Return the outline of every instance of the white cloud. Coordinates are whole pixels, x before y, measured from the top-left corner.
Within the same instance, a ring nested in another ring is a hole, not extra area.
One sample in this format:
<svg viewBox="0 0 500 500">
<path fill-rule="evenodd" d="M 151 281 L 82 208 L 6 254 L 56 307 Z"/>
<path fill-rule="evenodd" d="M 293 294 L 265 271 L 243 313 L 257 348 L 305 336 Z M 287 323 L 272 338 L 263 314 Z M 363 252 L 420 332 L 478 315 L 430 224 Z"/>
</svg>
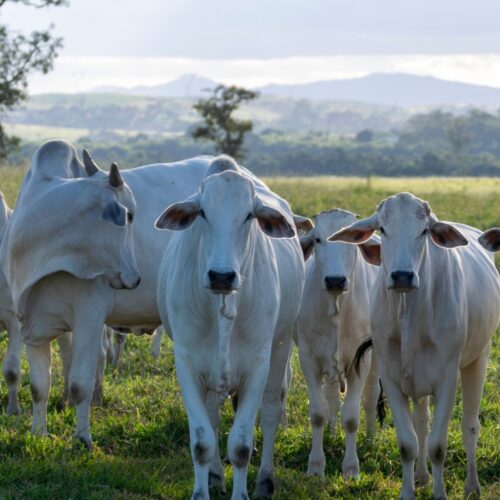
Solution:
<svg viewBox="0 0 500 500">
<path fill-rule="evenodd" d="M 30 89 L 31 93 L 62 92 L 76 93 L 102 85 L 113 85 L 125 87 L 160 84 L 169 81 L 187 73 L 195 73 L 223 83 L 233 83 L 255 88 L 270 83 L 302 83 L 319 80 L 351 78 L 362 76 L 375 72 L 400 72 L 434 76 L 439 78 L 491 86 L 500 87 L 500 52 L 499 54 L 411 55 L 351 55 L 324 57 L 296 57 L 265 59 L 228 59 L 149 58 L 87 57 L 61 57 L 57 59 L 54 71 L 46 75 L 34 75 L 30 81 Z"/>
</svg>

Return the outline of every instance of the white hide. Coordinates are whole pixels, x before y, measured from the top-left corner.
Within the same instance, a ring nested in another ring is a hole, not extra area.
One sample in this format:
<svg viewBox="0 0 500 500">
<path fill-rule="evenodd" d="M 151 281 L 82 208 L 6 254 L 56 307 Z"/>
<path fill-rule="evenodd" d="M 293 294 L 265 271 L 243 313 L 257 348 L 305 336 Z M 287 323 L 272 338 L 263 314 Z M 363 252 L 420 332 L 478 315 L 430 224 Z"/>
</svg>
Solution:
<svg viewBox="0 0 500 500">
<path fill-rule="evenodd" d="M 332 238 L 339 241 L 361 242 L 377 229 L 381 231 L 382 266 L 375 283 L 371 311 L 372 335 L 383 386 L 393 413 L 401 455 L 403 474 L 401 498 L 414 498 L 414 464 L 417 457 L 416 478 L 419 483 L 426 483 L 429 477 L 426 462 L 427 449 L 432 466 L 434 498 L 445 498 L 443 467 L 446 454 L 448 426 L 455 399 L 458 371 L 461 376 L 463 402 L 462 435 L 467 457 L 467 476 L 464 495 L 480 492 L 475 453 L 479 431 L 478 414 L 491 338 L 499 322 L 500 306 L 500 279 L 492 258 L 477 242 L 480 230 L 461 224 L 439 222 L 426 203 L 406 192 L 385 199 L 373 216 L 335 234 Z M 404 294 L 394 287 L 393 273 L 400 271 L 414 273 Z M 434 395 L 435 407 L 432 429 L 427 439 L 428 398 Z M 413 417 L 409 409 L 409 398 L 415 402 Z"/>
<path fill-rule="evenodd" d="M 256 415 L 260 406 L 263 437 L 262 461 L 257 478 L 257 494 L 270 497 L 274 489 L 273 462 L 274 437 L 282 414 L 281 394 L 289 355 L 292 347 L 291 331 L 297 315 L 303 288 L 304 266 L 297 236 L 276 239 L 263 233 L 272 229 L 259 214 L 272 214 L 286 221 L 287 235 L 293 236 L 293 217 L 288 204 L 226 157 L 215 160 L 198 193 L 183 204 L 186 210 L 194 207 L 195 215 L 188 223 L 181 217 L 178 225 L 188 227 L 173 233 L 161 264 L 158 288 L 158 302 L 163 321 L 173 336 L 176 369 L 188 418 L 195 477 L 193 498 L 208 498 L 209 476 L 223 483 L 223 470 L 217 446 L 217 433 L 220 406 L 229 392 L 238 392 L 238 406 L 228 442 L 228 456 L 234 468 L 233 498 L 247 498 L 247 470 L 253 446 L 253 432 Z M 211 290 L 207 274 L 209 269 L 234 271 L 236 275 L 232 290 L 217 295 Z M 157 221 L 158 228 L 170 224 L 166 213 L 174 214 L 171 206 Z"/>
<path fill-rule="evenodd" d="M 323 448 L 323 427 L 330 421 L 331 432 L 335 432 L 340 405 L 339 388 L 345 386 L 346 394 L 342 407 L 341 418 L 346 437 L 346 447 L 342 470 L 345 478 L 359 475 L 359 463 L 356 451 L 356 435 L 359 424 L 361 396 L 364 388 L 364 405 L 370 434 L 374 433 L 377 400 L 379 391 L 377 374 L 373 373 L 367 378 L 371 363 L 369 351 L 365 355 L 358 374 L 352 363 L 358 347 L 370 337 L 369 312 L 370 292 L 377 268 L 365 261 L 361 251 L 357 247 L 346 243 L 328 242 L 328 237 L 333 233 L 355 222 L 356 216 L 349 212 L 337 209 L 319 214 L 315 217 L 315 227 L 300 239 L 306 254 L 313 252 L 306 263 L 306 277 L 303 297 L 297 324 L 299 355 L 309 394 L 310 416 L 313 436 L 308 468 L 308 474 L 324 475 L 325 459 Z M 334 277 L 346 277 L 346 291 L 327 290 L 325 280 Z"/>
</svg>

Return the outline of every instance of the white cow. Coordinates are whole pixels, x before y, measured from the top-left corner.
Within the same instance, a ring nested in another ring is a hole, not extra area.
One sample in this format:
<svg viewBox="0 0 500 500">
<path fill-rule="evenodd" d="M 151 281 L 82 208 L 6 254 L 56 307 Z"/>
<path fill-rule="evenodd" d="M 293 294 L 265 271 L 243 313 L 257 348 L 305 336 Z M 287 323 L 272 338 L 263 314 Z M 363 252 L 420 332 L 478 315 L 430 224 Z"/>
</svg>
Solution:
<svg viewBox="0 0 500 500">
<path fill-rule="evenodd" d="M 300 239 L 306 260 L 311 255 L 306 264 L 306 277 L 303 297 L 297 323 L 297 330 L 300 362 L 308 388 L 310 417 L 312 429 L 312 448 L 309 456 L 308 473 L 324 475 L 325 457 L 323 450 L 323 433 L 325 424 L 329 421 L 332 432 L 336 431 L 337 417 L 340 407 L 339 388 L 346 388 L 346 394 L 342 408 L 341 419 L 346 438 L 346 446 L 342 469 L 345 478 L 359 476 L 359 463 L 356 450 L 356 435 L 359 424 L 361 396 L 364 387 L 363 404 L 367 419 L 368 431 L 371 436 L 374 432 L 377 402 L 379 391 L 378 374 L 372 373 L 367 381 L 370 365 L 370 352 L 365 355 L 366 360 L 359 371 L 355 369 L 353 361 L 359 346 L 370 337 L 369 312 L 370 292 L 380 260 L 380 245 L 374 238 L 359 246 L 359 250 L 354 246 L 346 243 L 328 242 L 328 237 L 333 233 L 355 222 L 357 218 L 353 213 L 338 209 L 322 212 L 315 217 L 315 227 Z"/>
<path fill-rule="evenodd" d="M 14 303 L 22 321 L 22 333 L 29 346 L 28 352 L 33 384 L 34 406 L 32 431 L 41 434 L 47 433 L 46 414 L 48 393 L 50 386 L 50 340 L 74 328 L 73 357 L 69 382 L 70 396 L 76 405 L 77 419 L 76 437 L 91 448 L 89 406 L 98 360 L 102 358 L 102 323 L 119 328 L 154 329 L 161 323 L 156 300 L 156 284 L 159 265 L 171 233 L 154 230 L 154 222 L 167 204 L 182 200 L 196 191 L 211 161 L 212 157 L 201 157 L 171 164 L 158 164 L 135 168 L 119 174 L 114 166 L 109 178 L 84 151 L 84 169 L 71 145 L 63 141 L 49 141 L 39 148 L 21 189 L 10 229 L 0 248 L 2 264 L 13 293 Z M 133 246 L 141 279 L 140 285 L 133 290 L 116 290 L 111 287 L 131 287 L 137 285 L 138 275 L 132 260 Z M 131 193 L 138 203 L 136 208 Z"/>
<path fill-rule="evenodd" d="M 234 479 L 232 499 L 247 498 L 247 471 L 253 447 L 253 432 L 256 416 L 260 405 L 263 436 L 262 462 L 257 477 L 256 496 L 271 497 L 274 491 L 273 458 L 274 440 L 282 412 L 281 391 L 292 342 L 291 332 L 299 309 L 304 280 L 304 267 L 301 249 L 293 227 L 293 217 L 288 204 L 227 157 L 220 157 L 213 162 L 197 193 L 183 202 L 170 205 L 156 222 L 157 228 L 176 231 L 166 249 L 161 266 L 158 287 L 158 302 L 164 326 L 172 333 L 177 374 L 188 418 L 195 479 L 193 499 L 208 499 L 209 477 L 223 483 L 223 470 L 217 446 L 217 433 L 220 406 L 230 392 L 238 392 L 238 403 L 234 423 L 228 437 L 228 456 L 233 466 Z"/>
<path fill-rule="evenodd" d="M 446 452 L 448 426 L 455 399 L 458 371 L 461 376 L 463 401 L 462 434 L 468 463 L 465 496 L 480 491 L 475 454 L 479 430 L 478 414 L 492 334 L 498 325 L 500 308 L 500 279 L 492 258 L 477 244 L 478 230 L 465 225 L 438 221 L 427 203 L 408 193 L 401 193 L 384 200 L 372 216 L 336 233 L 331 240 L 362 244 L 378 229 L 382 234 L 381 245 L 382 266 L 375 283 L 371 308 L 371 321 L 373 340 L 383 385 L 393 414 L 401 457 L 403 473 L 402 498 L 414 498 L 414 465 L 417 457 L 416 475 L 419 482 L 426 483 L 429 479 L 426 462 L 426 449 L 432 465 L 434 498 L 446 498 L 443 477 L 443 469 Z M 434 395 L 435 407 L 432 429 L 428 438 L 428 398 Z M 414 401 L 413 417 L 409 409 L 409 397 Z"/>
<path fill-rule="evenodd" d="M 484 232 L 479 238 L 479 243 L 486 249 L 492 252 L 500 251 L 500 228 L 493 228 Z"/>
</svg>

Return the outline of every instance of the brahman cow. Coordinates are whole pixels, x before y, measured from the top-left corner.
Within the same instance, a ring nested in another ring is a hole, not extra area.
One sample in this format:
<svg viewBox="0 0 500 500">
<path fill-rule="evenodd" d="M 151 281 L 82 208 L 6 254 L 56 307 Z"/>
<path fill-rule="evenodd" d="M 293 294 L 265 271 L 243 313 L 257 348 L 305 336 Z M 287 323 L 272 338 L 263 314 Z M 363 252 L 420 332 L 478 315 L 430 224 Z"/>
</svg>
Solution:
<svg viewBox="0 0 500 500">
<path fill-rule="evenodd" d="M 369 312 L 370 292 L 380 260 L 380 244 L 373 238 L 357 248 L 346 243 L 328 242 L 328 237 L 333 233 L 355 222 L 357 218 L 353 213 L 338 209 L 319 213 L 315 218 L 315 227 L 300 239 L 306 261 L 306 277 L 303 297 L 297 323 L 297 332 L 300 362 L 308 388 L 310 417 L 312 429 L 312 446 L 309 457 L 308 474 L 324 475 L 325 459 L 323 448 L 323 432 L 325 424 L 329 421 L 331 431 L 336 432 L 337 417 L 340 407 L 340 387 L 347 389 L 342 407 L 341 418 L 346 437 L 345 454 L 342 467 L 344 478 L 359 476 L 359 463 L 356 450 L 356 434 L 358 429 L 361 397 L 364 388 L 363 400 L 369 435 L 374 433 L 377 402 L 379 391 L 379 379 L 376 372 L 372 372 L 367 380 L 370 367 L 370 353 L 366 354 L 360 370 L 356 370 L 353 361 L 359 346 L 370 337 Z"/>
<path fill-rule="evenodd" d="M 230 392 L 238 392 L 238 403 L 235 418 L 228 440 L 228 456 L 233 466 L 233 499 L 247 498 L 247 471 L 253 447 L 254 423 L 260 406 L 260 423 L 263 434 L 262 460 L 257 477 L 256 495 L 270 498 L 274 490 L 273 457 L 274 441 L 282 413 L 281 393 L 288 359 L 292 346 L 292 329 L 298 313 L 304 281 L 304 266 L 301 248 L 293 226 L 294 220 L 288 204 L 228 157 L 218 157 L 211 165 L 197 193 L 184 201 L 169 206 L 157 220 L 155 227 L 174 231 L 162 260 L 158 285 L 158 303 L 163 323 L 173 338 L 176 370 L 188 419 L 195 478 L 193 497 L 199 500 L 209 498 L 209 478 L 223 484 L 223 467 L 219 456 L 217 432 L 220 406 Z"/>
<path fill-rule="evenodd" d="M 426 448 L 432 465 L 434 498 L 446 498 L 443 477 L 443 469 L 446 453 L 448 426 L 453 408 L 458 375 L 460 370 L 463 399 L 462 436 L 467 458 L 466 496 L 480 491 L 475 454 L 479 431 L 478 415 L 492 335 L 498 325 L 500 310 L 500 279 L 492 258 L 476 241 L 481 231 L 465 225 L 438 221 L 428 203 L 408 193 L 401 193 L 384 200 L 373 215 L 335 233 L 330 240 L 361 244 L 369 239 L 376 230 L 380 230 L 382 267 L 375 282 L 371 307 L 371 322 L 373 341 L 383 386 L 391 408 L 396 428 L 403 470 L 402 499 L 414 498 L 414 465 L 417 457 L 416 477 L 419 482 L 426 483 L 429 478 L 426 461 Z M 428 397 L 434 396 L 435 407 L 432 428 L 428 440 Z M 410 415 L 409 398 L 414 401 L 414 413 Z"/>
</svg>

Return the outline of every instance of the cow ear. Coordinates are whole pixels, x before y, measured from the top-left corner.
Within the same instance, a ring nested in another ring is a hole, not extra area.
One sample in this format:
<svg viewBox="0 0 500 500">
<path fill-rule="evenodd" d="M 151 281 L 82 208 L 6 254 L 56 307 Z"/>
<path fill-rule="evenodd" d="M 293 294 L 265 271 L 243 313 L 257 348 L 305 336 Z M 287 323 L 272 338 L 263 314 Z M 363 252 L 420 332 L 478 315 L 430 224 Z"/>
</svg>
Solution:
<svg viewBox="0 0 500 500">
<path fill-rule="evenodd" d="M 275 238 L 291 238 L 296 234 L 294 229 L 282 213 L 276 209 L 264 204 L 259 198 L 256 198 L 253 214 L 255 218 L 257 218 L 259 225 L 262 231 L 269 236 Z"/>
<path fill-rule="evenodd" d="M 313 223 L 312 223 L 311 219 L 299 215 L 293 214 L 293 218 L 295 227 L 298 234 L 305 234 L 311 231 L 314 227 Z"/>
<path fill-rule="evenodd" d="M 454 248 L 460 246 L 464 246 L 468 245 L 468 241 L 462 233 L 455 227 L 451 224 L 440 221 L 434 221 L 430 227 L 430 233 L 433 241 L 439 246 L 446 248 Z"/>
<path fill-rule="evenodd" d="M 314 248 L 314 236 L 313 231 L 309 231 L 306 235 L 300 237 L 300 244 L 303 252 L 304 260 L 305 261 L 312 255 Z"/>
<path fill-rule="evenodd" d="M 155 222 L 155 227 L 158 229 L 183 230 L 189 227 L 193 223 L 200 211 L 199 203 L 196 199 L 195 201 L 186 201 L 173 204 L 168 207 Z"/>
<path fill-rule="evenodd" d="M 381 248 L 380 241 L 379 241 L 373 237 L 358 246 L 365 260 L 372 265 L 381 266 Z"/>
<path fill-rule="evenodd" d="M 359 221 L 335 233 L 328 238 L 328 241 L 340 241 L 355 244 L 360 244 L 365 242 L 370 238 L 371 238 L 375 230 L 378 229 L 378 221 L 377 212 L 368 218 Z"/>
<path fill-rule="evenodd" d="M 121 227 L 125 226 L 126 222 L 127 211 L 125 207 L 117 202 L 113 201 L 107 204 L 104 209 L 102 213 L 102 217 L 103 219 L 111 222 L 116 225 Z"/>
<path fill-rule="evenodd" d="M 500 228 L 493 228 L 486 231 L 479 237 L 479 243 L 486 249 L 492 252 L 496 252 L 500 250 Z"/>
</svg>

